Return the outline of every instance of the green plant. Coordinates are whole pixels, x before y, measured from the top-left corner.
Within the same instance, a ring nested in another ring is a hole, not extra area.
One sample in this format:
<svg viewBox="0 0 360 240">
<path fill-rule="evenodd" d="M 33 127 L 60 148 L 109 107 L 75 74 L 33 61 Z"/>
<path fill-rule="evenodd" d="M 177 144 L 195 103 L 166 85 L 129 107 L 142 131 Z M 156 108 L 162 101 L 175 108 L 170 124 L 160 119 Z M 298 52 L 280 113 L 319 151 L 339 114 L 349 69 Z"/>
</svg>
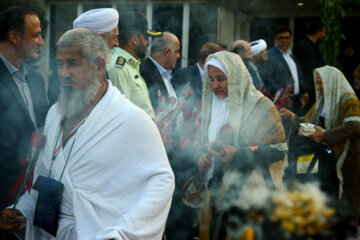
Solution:
<svg viewBox="0 0 360 240">
<path fill-rule="evenodd" d="M 322 9 L 321 17 L 323 22 L 326 26 L 327 33 L 325 39 L 320 46 L 320 49 L 323 55 L 326 64 L 334 66 L 339 66 L 338 61 L 337 57 L 338 57 L 340 53 L 339 44 L 341 40 L 345 39 L 345 37 L 341 31 L 341 21 L 346 15 L 346 11 L 343 6 L 346 0 L 319 0 L 324 6 Z"/>
</svg>

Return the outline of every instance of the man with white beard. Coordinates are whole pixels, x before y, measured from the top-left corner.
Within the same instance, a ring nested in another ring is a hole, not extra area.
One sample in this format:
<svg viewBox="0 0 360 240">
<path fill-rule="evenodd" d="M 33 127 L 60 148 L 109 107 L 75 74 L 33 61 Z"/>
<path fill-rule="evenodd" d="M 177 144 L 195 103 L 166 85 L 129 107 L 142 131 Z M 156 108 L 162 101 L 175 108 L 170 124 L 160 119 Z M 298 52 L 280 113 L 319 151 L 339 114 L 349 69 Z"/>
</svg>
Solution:
<svg viewBox="0 0 360 240">
<path fill-rule="evenodd" d="M 58 102 L 50 110 L 47 116 L 45 127 L 46 142 L 41 152 L 34 176 L 35 181 L 32 191 L 22 196 L 15 209 L 2 210 L 0 221 L 1 229 L 8 232 L 18 234 L 21 216 L 26 216 L 25 239 L 78 239 L 161 239 L 169 209 L 174 188 L 174 177 L 167 158 L 163 144 L 156 126 L 147 114 L 128 100 L 105 77 L 106 61 L 109 49 L 103 39 L 98 34 L 86 29 L 78 28 L 66 32 L 59 40 L 57 46 L 56 62 L 62 87 Z M 57 192 L 60 197 L 59 205 L 52 204 L 59 199 L 53 197 L 54 201 L 42 201 L 44 196 L 49 197 L 50 192 Z M 54 191 L 50 191 L 45 185 L 51 185 Z"/>
<path fill-rule="evenodd" d="M 73 21 L 73 28 L 86 28 L 95 32 L 99 34 L 105 41 L 110 49 L 114 50 L 115 48 L 119 46 L 118 37 L 119 33 L 118 28 L 119 15 L 117 10 L 112 8 L 100 8 L 96 9 L 92 9 L 83 13 L 79 16 Z M 60 89 L 60 81 L 57 76 L 58 75 L 55 70 L 49 80 L 48 97 L 51 104 L 55 103 L 59 95 Z"/>
</svg>

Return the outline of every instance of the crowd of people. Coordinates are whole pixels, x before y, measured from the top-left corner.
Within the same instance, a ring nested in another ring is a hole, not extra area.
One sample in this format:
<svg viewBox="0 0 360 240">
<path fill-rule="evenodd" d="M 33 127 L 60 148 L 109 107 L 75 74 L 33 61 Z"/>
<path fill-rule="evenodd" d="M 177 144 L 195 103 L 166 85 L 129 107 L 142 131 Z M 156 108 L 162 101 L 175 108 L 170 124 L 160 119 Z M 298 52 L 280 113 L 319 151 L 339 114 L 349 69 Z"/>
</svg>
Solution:
<svg viewBox="0 0 360 240">
<path fill-rule="evenodd" d="M 35 12 L 16 5 L 0 13 L 0 120 L 0 158 L 2 183 L 0 189 L 0 224 L 1 234 L 7 239 L 193 239 L 225 239 L 226 233 L 222 225 L 224 215 L 213 201 L 221 202 L 220 190 L 227 175 L 236 172 L 242 176 L 237 198 L 241 201 L 250 201 L 247 197 L 254 189 L 278 190 L 296 181 L 319 183 L 320 188 L 333 200 L 335 208 L 359 223 L 360 219 L 360 149 L 360 63 L 353 73 L 353 79 L 346 79 L 340 70 L 325 64 L 318 46 L 327 33 L 325 25 L 317 21 L 309 23 L 307 35 L 293 47 L 294 57 L 290 48 L 292 32 L 288 26 L 278 26 L 274 32 L 274 47 L 267 49 L 267 43 L 261 39 L 249 43 L 241 39 L 234 42 L 230 49 L 218 42 L 205 42 L 199 52 L 198 62 L 190 66 L 174 70 L 180 55 L 181 42 L 174 33 L 149 30 L 146 16 L 137 12 L 128 12 L 119 16 L 117 10 L 111 8 L 91 9 L 73 20 L 73 28 L 65 32 L 57 41 L 56 56 L 57 77 L 52 78 L 48 93 L 40 75 L 24 61 L 38 58 L 40 49 L 44 44 L 41 34 L 40 20 Z M 39 157 L 34 157 L 31 150 L 34 146 L 33 132 L 43 134 L 44 138 L 39 147 Z M 25 191 L 20 186 L 30 184 Z M 35 170 L 29 168 L 36 163 Z M 147 50 L 151 43 L 149 57 Z"/>
</svg>

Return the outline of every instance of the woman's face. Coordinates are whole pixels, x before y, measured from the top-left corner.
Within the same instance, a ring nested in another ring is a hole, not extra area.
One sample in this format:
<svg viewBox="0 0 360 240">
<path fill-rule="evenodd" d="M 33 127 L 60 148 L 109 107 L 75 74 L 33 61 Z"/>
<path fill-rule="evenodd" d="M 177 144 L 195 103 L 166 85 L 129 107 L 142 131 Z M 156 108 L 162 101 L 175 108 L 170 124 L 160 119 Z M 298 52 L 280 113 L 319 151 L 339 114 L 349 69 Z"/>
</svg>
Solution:
<svg viewBox="0 0 360 240">
<path fill-rule="evenodd" d="M 360 88 L 360 78 L 359 78 L 355 76 L 354 75 L 353 80 L 355 90 L 359 90 Z"/>
<path fill-rule="evenodd" d="M 320 92 L 322 96 L 324 95 L 323 84 L 322 85 L 322 80 L 319 74 L 317 72 L 316 77 L 316 90 Z"/>
<path fill-rule="evenodd" d="M 216 67 L 209 65 L 208 70 L 209 77 L 212 90 L 216 96 L 220 99 L 224 98 L 228 96 L 228 87 L 227 78 L 225 74 L 219 69 Z"/>
</svg>

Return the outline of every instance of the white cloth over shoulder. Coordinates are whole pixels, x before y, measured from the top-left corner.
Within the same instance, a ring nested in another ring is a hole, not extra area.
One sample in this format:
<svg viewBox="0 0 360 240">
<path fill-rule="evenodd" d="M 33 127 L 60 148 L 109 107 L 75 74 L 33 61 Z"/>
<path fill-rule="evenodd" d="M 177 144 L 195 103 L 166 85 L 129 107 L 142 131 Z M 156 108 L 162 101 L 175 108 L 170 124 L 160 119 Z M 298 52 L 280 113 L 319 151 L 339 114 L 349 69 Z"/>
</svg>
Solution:
<svg viewBox="0 0 360 240">
<path fill-rule="evenodd" d="M 52 167 L 52 177 L 58 180 L 64 167 L 66 157 L 70 154 L 61 182 L 65 185 L 60 212 L 59 226 L 56 239 L 156 239 L 161 239 L 171 202 L 172 194 L 174 190 L 174 177 L 158 130 L 153 122 L 144 111 L 137 107 L 129 101 L 108 81 L 108 88 L 106 93 L 91 112 L 85 122 L 64 148 L 60 151 Z M 60 128 L 61 116 L 57 113 L 55 104 L 50 110 L 46 119 L 45 132 L 47 139 L 36 168 L 34 179 L 39 175 L 47 175 L 49 171 L 56 138 Z M 17 207 L 27 218 L 26 239 L 55 239 L 44 231 L 32 224 L 37 194 L 33 189 L 30 194 L 25 194 L 21 199 Z M 69 149 L 74 141 L 72 150 Z"/>
<path fill-rule="evenodd" d="M 73 28 L 86 28 L 95 32 L 99 34 L 109 32 L 116 28 L 118 24 L 119 19 L 119 15 L 117 10 L 112 8 L 100 8 L 98 9 L 93 9 L 83 13 L 73 21 Z"/>
<path fill-rule="evenodd" d="M 342 72 L 335 68 L 327 65 L 323 67 L 317 68 L 313 71 L 314 81 L 315 86 L 316 84 L 316 74 L 320 75 L 322 81 L 323 91 L 323 95 L 318 89 L 316 92 L 316 106 L 315 113 L 318 113 L 315 117 L 317 120 L 324 110 L 325 114 L 325 129 L 327 130 L 332 129 L 338 120 L 342 104 L 341 100 L 345 95 L 350 96 L 355 96 L 354 91 Z M 336 162 L 336 170 L 337 176 L 339 183 L 339 198 L 341 199 L 343 191 L 343 186 L 344 182 L 343 177 L 341 170 L 347 155 L 349 149 L 350 143 L 349 139 L 345 141 L 343 151 L 339 157 Z M 343 119 L 343 124 L 349 121 L 355 121 L 360 122 L 360 118 L 357 116 L 349 116 Z"/>
<path fill-rule="evenodd" d="M 217 138 L 221 128 L 226 124 L 228 123 L 228 118 L 229 116 L 228 111 L 229 107 L 228 98 L 222 99 L 217 98 L 215 94 L 213 94 L 212 101 L 211 118 L 208 130 L 208 141 L 211 143 L 215 142 Z"/>
</svg>

